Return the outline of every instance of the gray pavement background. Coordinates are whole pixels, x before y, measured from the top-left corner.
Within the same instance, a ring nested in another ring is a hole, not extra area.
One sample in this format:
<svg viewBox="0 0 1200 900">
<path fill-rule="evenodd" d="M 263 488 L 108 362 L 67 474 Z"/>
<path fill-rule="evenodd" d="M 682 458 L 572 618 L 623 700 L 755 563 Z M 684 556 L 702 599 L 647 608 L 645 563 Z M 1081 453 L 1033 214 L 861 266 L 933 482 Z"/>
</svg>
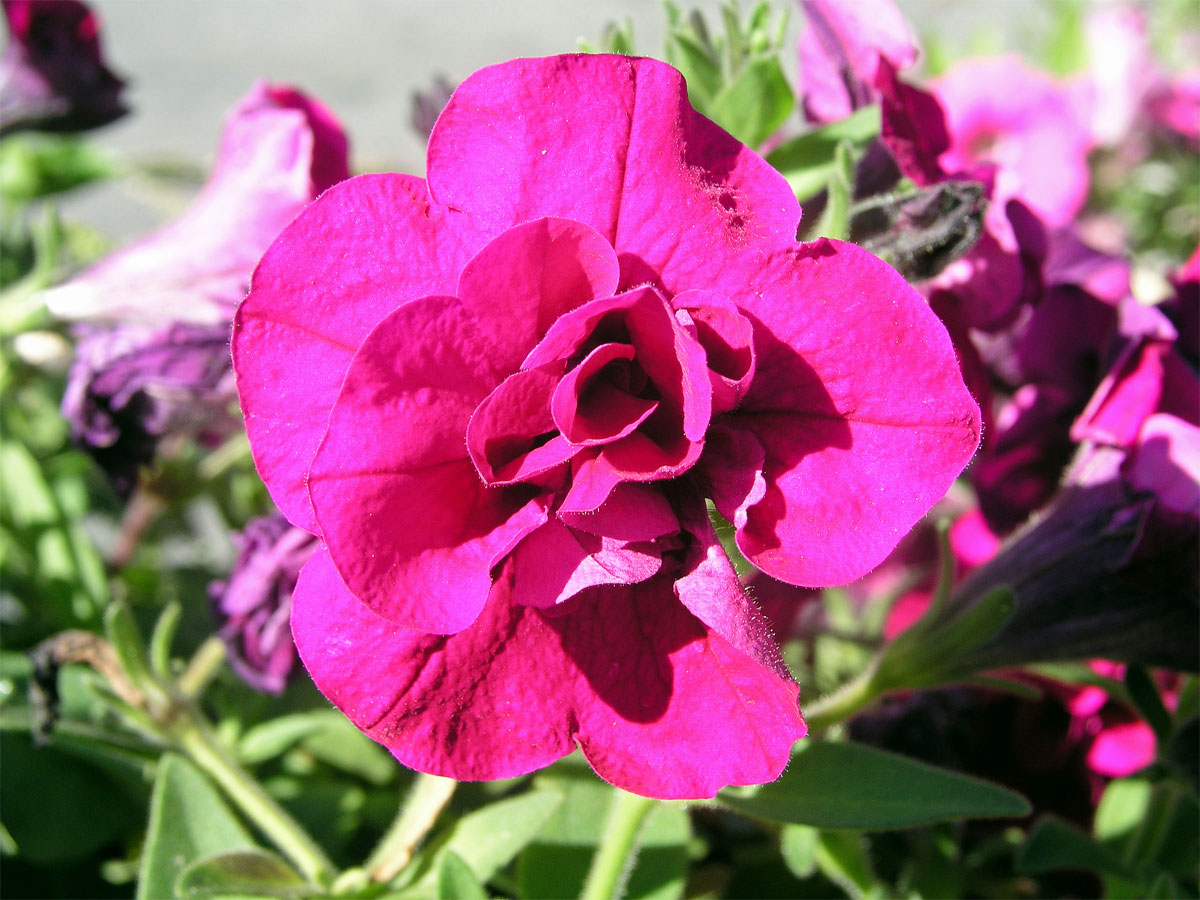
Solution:
<svg viewBox="0 0 1200 900">
<path fill-rule="evenodd" d="M 133 111 L 126 119 L 93 134 L 97 143 L 139 163 L 182 162 L 204 173 L 211 163 L 225 112 L 259 77 L 291 83 L 321 99 L 339 116 L 351 136 L 352 170 L 424 172 L 423 142 L 409 127 L 410 93 L 428 84 L 436 72 L 458 81 L 479 67 L 517 56 L 536 56 L 576 50 L 578 37 L 597 40 L 607 22 L 629 18 L 639 51 L 661 53 L 663 17 L 659 0 L 234 0 L 90 0 L 102 18 L 106 55 L 112 68 L 128 80 L 127 99 Z M 1035 0 L 897 0 L 918 32 L 931 27 L 954 40 L 985 34 L 994 48 L 1013 47 L 1035 30 L 1046 9 Z M 84 190 L 71 197 L 65 209 L 69 217 L 96 227 L 118 242 L 128 240 L 177 212 L 188 199 L 192 185 L 169 190 L 134 177 Z M 800 14 L 791 2 L 777 0 L 790 9 L 789 47 L 800 30 Z M 716 13 L 721 0 L 680 0 L 680 5 Z M 748 10 L 754 0 L 742 0 L 742 10 Z"/>
</svg>

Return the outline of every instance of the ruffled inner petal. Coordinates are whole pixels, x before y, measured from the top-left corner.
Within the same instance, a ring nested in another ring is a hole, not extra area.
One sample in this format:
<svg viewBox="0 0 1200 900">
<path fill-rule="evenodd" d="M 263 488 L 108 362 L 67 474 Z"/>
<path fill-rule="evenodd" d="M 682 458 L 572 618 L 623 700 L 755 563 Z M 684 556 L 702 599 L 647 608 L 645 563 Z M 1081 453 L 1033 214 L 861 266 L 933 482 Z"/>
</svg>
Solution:
<svg viewBox="0 0 1200 900">
<path fill-rule="evenodd" d="M 488 485 L 500 485 L 532 480 L 569 460 L 577 450 L 556 433 L 556 426 L 550 414 L 551 401 L 557 382 L 556 374 L 548 367 L 515 373 L 500 384 L 475 409 L 466 430 L 467 449 L 479 474 Z"/>
<path fill-rule="evenodd" d="M 511 557 L 514 581 L 513 598 L 526 606 L 547 609 L 560 605 L 585 589 L 605 584 L 631 584 L 647 580 L 657 574 L 662 565 L 661 556 L 649 541 L 638 545 L 575 530 L 551 518 L 519 543 Z"/>
<path fill-rule="evenodd" d="M 612 296 L 617 287 L 619 268 L 615 252 L 605 238 L 587 225 L 558 218 L 542 218 L 507 230 L 484 247 L 464 268 L 458 283 L 458 297 L 497 346 L 497 367 L 503 371 L 515 371 L 524 357 L 551 325 L 564 313 L 595 298 Z"/>
<path fill-rule="evenodd" d="M 567 440 L 576 445 L 593 445 L 605 443 L 629 434 L 658 408 L 658 400 L 652 396 L 639 396 L 639 392 L 653 389 L 645 375 L 634 361 L 635 351 L 632 345 L 609 343 L 598 346 L 561 380 L 554 392 L 550 407 L 556 425 Z"/>
</svg>

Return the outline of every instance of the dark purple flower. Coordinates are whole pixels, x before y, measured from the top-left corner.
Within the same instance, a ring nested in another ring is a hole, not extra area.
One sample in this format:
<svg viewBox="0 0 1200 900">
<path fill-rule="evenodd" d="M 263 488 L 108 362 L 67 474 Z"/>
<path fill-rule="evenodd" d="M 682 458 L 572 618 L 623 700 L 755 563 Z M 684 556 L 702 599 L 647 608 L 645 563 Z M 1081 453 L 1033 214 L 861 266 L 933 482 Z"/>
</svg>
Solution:
<svg viewBox="0 0 1200 900">
<path fill-rule="evenodd" d="M 85 4 L 72 0 L 3 0 L 3 10 L 11 38 L 0 59 L 0 134 L 27 128 L 48 131 L 80 131 L 108 124 L 128 111 L 119 98 L 125 83 L 105 66 L 101 49 L 97 17 Z"/>
<path fill-rule="evenodd" d="M 236 429 L 239 423 L 229 351 L 229 326 L 176 323 L 163 327 L 129 325 L 83 332 L 61 405 L 74 439 L 97 460 L 122 496 L 127 496 L 136 484 L 139 468 L 152 460 L 158 441 L 169 433 L 184 433 L 216 440 Z"/>
<path fill-rule="evenodd" d="M 1013 588 L 1017 608 L 999 632 L 971 654 L 973 669 L 1018 665 L 1032 661 L 1096 657 L 1190 670 L 1200 667 L 1195 637 L 1200 626 L 1200 391 L 1195 371 L 1173 352 L 1171 326 L 1157 311 L 1144 308 L 1122 316 L 1123 330 L 1144 329 L 1133 336 L 1071 430 L 1083 442 L 1055 500 L 1007 543 L 992 560 L 971 574 L 957 590 L 951 616 L 1003 584 Z"/>
<path fill-rule="evenodd" d="M 291 525 L 278 512 L 251 520 L 238 538 L 239 554 L 229 580 L 210 585 L 210 594 L 221 622 L 219 633 L 227 646 L 230 663 L 240 677 L 258 690 L 276 694 L 282 692 L 296 659 L 296 651 L 290 631 L 291 596 L 301 569 L 317 546 L 317 538 Z"/>
</svg>

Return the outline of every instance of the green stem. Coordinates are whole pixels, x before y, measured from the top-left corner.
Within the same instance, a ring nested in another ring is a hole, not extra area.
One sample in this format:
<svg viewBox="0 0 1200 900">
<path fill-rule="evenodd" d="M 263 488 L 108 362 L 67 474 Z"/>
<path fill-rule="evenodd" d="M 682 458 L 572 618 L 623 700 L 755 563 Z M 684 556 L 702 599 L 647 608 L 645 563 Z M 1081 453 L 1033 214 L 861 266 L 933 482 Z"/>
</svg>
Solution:
<svg viewBox="0 0 1200 900">
<path fill-rule="evenodd" d="M 429 831 L 452 796 L 458 783 L 452 779 L 422 773 L 417 775 L 398 816 L 364 865 L 372 882 L 386 883 L 399 874 L 411 859 L 416 846 Z"/>
<path fill-rule="evenodd" d="M 213 778 L 249 819 L 258 826 L 313 884 L 320 886 L 328 885 L 336 869 L 321 849 L 304 830 L 229 753 L 220 743 L 190 704 L 177 706 L 178 717 L 169 729 L 171 736 L 197 766 Z"/>
<path fill-rule="evenodd" d="M 226 646 L 220 637 L 214 635 L 206 639 L 196 651 L 179 677 L 176 684 L 178 690 L 191 699 L 197 699 L 208 684 L 219 672 L 226 658 Z"/>
<path fill-rule="evenodd" d="M 874 679 L 875 670 L 872 666 L 855 678 L 831 693 L 819 698 L 804 708 L 804 716 L 810 734 L 819 733 L 845 720 L 874 701 L 880 693 Z"/>
<path fill-rule="evenodd" d="M 597 849 L 579 900 L 613 900 L 622 896 L 636 856 L 637 838 L 646 818 L 655 805 L 655 800 L 614 789 L 615 793 L 601 843 Z"/>
</svg>

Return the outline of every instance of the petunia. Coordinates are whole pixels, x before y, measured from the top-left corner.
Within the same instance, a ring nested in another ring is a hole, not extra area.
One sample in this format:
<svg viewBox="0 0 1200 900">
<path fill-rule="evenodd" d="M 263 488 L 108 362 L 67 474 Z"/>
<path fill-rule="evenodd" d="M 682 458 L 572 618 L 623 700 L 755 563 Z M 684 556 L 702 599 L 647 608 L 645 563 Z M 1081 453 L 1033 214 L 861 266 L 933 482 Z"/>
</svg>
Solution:
<svg viewBox="0 0 1200 900">
<path fill-rule="evenodd" d="M 430 136 L 426 180 L 404 175 L 367 175 L 337 185 L 300 215 L 263 257 L 235 323 L 234 362 L 254 458 L 277 504 L 291 521 L 322 538 L 293 597 L 292 625 L 300 655 L 320 689 L 361 728 L 413 768 L 462 779 L 506 778 L 544 766 L 579 746 L 599 775 L 626 789 L 657 797 L 704 797 L 729 784 L 760 783 L 777 777 L 804 728 L 792 682 L 763 617 L 748 600 L 710 525 L 706 497 L 735 527 L 738 546 L 762 571 L 793 584 L 825 585 L 853 579 L 876 565 L 947 487 L 976 449 L 979 421 L 943 326 L 896 272 L 857 247 L 830 241 L 794 243 L 800 210 L 785 181 L 760 158 L 691 109 L 680 73 L 654 60 L 576 55 L 516 61 L 481 70 L 458 87 Z"/>
<path fill-rule="evenodd" d="M 127 113 L 120 96 L 125 83 L 107 67 L 102 52 L 98 19 L 88 6 L 76 0 L 3 0 L 2 6 L 10 39 L 0 59 L 0 135 L 27 128 L 48 131 L 82 131 L 107 124 Z"/>
<path fill-rule="evenodd" d="M 931 87 L 946 113 L 951 143 L 939 160 L 946 171 L 961 171 L 987 162 L 1012 175 L 1015 184 L 1008 193 L 1026 203 L 1051 227 L 1069 223 L 1082 207 L 1089 186 L 1087 155 L 1093 143 L 1087 112 L 1070 89 L 1013 57 L 962 60 L 934 81 Z"/>
<path fill-rule="evenodd" d="M 65 319 L 152 324 L 185 321 L 209 324 L 229 322 L 238 303 L 245 296 L 254 266 L 269 244 L 306 204 L 329 186 L 348 177 L 346 138 L 338 122 L 322 104 L 290 87 L 259 82 L 231 110 L 222 133 L 215 168 L 200 194 L 179 218 L 145 238 L 110 255 L 69 282 L 41 295 L 52 313 Z"/>
<path fill-rule="evenodd" d="M 842 119 L 857 109 L 878 102 L 879 95 L 874 83 L 881 59 L 897 70 L 910 67 L 917 58 L 917 48 L 909 26 L 891 0 L 801 0 L 801 7 L 807 22 L 799 40 L 800 86 L 805 113 L 810 121 L 824 123 Z"/>
<path fill-rule="evenodd" d="M 212 584 L 209 589 L 220 624 L 219 633 L 226 645 L 231 665 L 241 678 L 256 689 L 277 694 L 283 691 L 296 660 L 296 653 L 290 630 L 291 597 L 302 566 L 316 549 L 316 539 L 304 530 L 292 527 L 279 513 L 250 520 L 238 538 L 238 557 L 229 578 Z"/>
<path fill-rule="evenodd" d="M 151 463 L 160 440 L 170 433 L 219 440 L 237 429 L 236 397 L 229 360 L 229 326 L 177 323 L 162 327 L 128 325 L 104 328 L 82 326 L 61 407 L 74 441 L 88 451 L 108 475 L 116 491 L 126 498 L 136 485 L 140 467 Z"/>
</svg>

